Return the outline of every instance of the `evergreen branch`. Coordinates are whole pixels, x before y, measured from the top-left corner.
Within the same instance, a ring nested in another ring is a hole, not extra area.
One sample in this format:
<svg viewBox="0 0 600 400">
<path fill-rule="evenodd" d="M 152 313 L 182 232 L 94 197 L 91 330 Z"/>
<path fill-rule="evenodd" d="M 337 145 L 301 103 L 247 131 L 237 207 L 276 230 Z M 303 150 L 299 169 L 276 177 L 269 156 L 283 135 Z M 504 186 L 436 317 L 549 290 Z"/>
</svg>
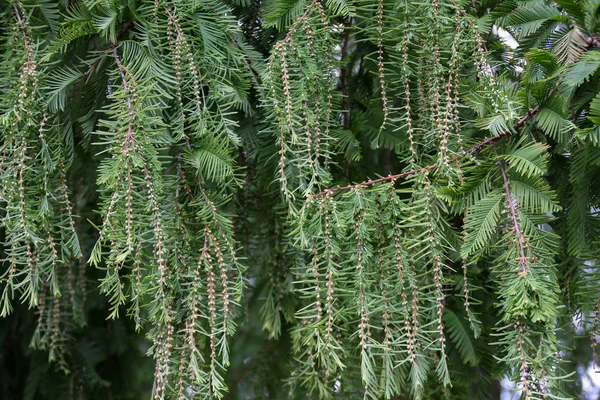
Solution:
<svg viewBox="0 0 600 400">
<path fill-rule="evenodd" d="M 524 236 L 517 218 L 516 206 L 513 200 L 506 172 L 506 169 L 502 161 L 498 160 L 498 165 L 502 176 L 505 193 L 505 196 L 509 206 L 509 211 L 512 221 L 514 231 L 518 241 L 520 257 L 519 260 L 519 265 L 520 269 L 519 276 L 526 276 L 529 272 L 528 266 L 529 260 L 525 253 L 525 247 L 526 245 Z"/>
<path fill-rule="evenodd" d="M 307 7 L 305 11 L 294 23 L 288 31 L 284 38 L 279 43 L 280 47 L 281 46 L 292 43 L 292 39 L 292 35 L 297 31 L 300 24 L 306 21 L 312 9 L 319 4 L 319 0 L 313 0 Z"/>
<path fill-rule="evenodd" d="M 523 398 L 564 398 L 576 390 L 564 380 L 562 363 L 580 363 L 575 352 L 566 352 L 558 328 L 576 312 L 584 316 L 595 360 L 600 307 L 595 243 L 600 239 L 598 226 L 600 155 L 599 35 L 594 33 L 595 9 L 586 1 L 530 2 L 500 1 L 484 13 L 485 2 L 442 0 L 315 0 L 93 1 L 9 0 L 0 14 L 0 23 L 9 26 L 0 35 L 0 232 L 0 316 L 15 312 L 9 323 L 22 332 L 22 321 L 37 321 L 30 347 L 48 352 L 48 360 L 72 375 L 46 374 L 48 363 L 32 363 L 26 397 L 37 398 L 46 390 L 66 399 L 63 388 L 90 397 L 100 381 L 94 368 L 104 337 L 93 338 L 92 346 L 74 347 L 74 338 L 86 339 L 104 323 L 93 315 L 100 311 L 115 319 L 124 308 L 131 319 L 118 324 L 144 331 L 150 343 L 147 373 L 106 381 L 117 394 L 122 380 L 135 398 L 141 395 L 140 381 L 154 374 L 153 399 L 239 396 L 329 399 L 341 395 L 357 398 L 478 398 L 503 373 L 522 386 Z M 495 38 L 484 33 L 502 25 L 518 39 L 520 47 L 502 55 L 488 47 Z M 130 344 L 133 329 L 113 329 L 107 339 Z M 88 276 L 80 253 L 95 242 L 88 263 L 101 270 Z M 98 226 L 77 223 L 96 210 Z M 110 352 L 105 357 L 129 358 L 139 352 Z M 256 345 L 261 329 L 269 332 L 262 350 Z M 505 73 L 526 59 L 522 74 Z M 20 383 L 0 392 L 13 399 Z M 28 357 L 21 346 L 9 346 L 17 357 Z M 38 310 L 10 306 L 13 299 Z M 86 302 L 86 282 L 96 294 Z M 485 345 L 496 346 L 497 352 L 479 352 Z"/>
<path fill-rule="evenodd" d="M 23 21 L 20 15 L 20 13 L 16 5 L 13 5 L 13 6 L 17 20 L 19 25 L 23 25 Z"/>
<path fill-rule="evenodd" d="M 384 177 L 355 184 L 328 189 L 318 193 L 310 195 L 311 198 L 321 197 L 325 195 L 352 189 L 359 187 L 371 186 L 380 183 L 393 181 L 413 175 L 429 171 L 440 166 L 439 161 L 421 168 L 412 169 L 405 172 Z M 450 163 L 456 162 L 464 157 L 473 153 L 489 145 L 494 143 L 498 140 L 511 134 L 512 130 L 509 129 L 502 132 L 496 136 L 484 139 L 462 153 L 449 158 L 447 162 Z M 539 112 L 542 106 L 538 105 L 532 109 L 514 125 L 514 129 L 517 130 L 521 128 Z"/>
<path fill-rule="evenodd" d="M 388 118 L 388 102 L 386 90 L 386 85 L 384 64 L 383 33 L 383 0 L 378 0 L 377 17 L 377 51 L 378 55 L 377 60 L 381 94 L 382 98 L 383 116 L 383 120 L 379 130 L 380 134 L 386 126 Z"/>
<path fill-rule="evenodd" d="M 129 30 L 134 26 L 134 22 L 129 22 L 124 24 L 117 36 L 117 41 L 111 44 L 105 49 L 104 53 L 95 60 L 86 71 L 77 83 L 73 87 L 66 98 L 70 100 L 74 96 L 76 92 L 84 83 L 87 78 L 92 74 L 94 70 L 102 60 L 109 52 L 114 50 L 118 46 L 118 42 L 122 39 Z"/>
</svg>

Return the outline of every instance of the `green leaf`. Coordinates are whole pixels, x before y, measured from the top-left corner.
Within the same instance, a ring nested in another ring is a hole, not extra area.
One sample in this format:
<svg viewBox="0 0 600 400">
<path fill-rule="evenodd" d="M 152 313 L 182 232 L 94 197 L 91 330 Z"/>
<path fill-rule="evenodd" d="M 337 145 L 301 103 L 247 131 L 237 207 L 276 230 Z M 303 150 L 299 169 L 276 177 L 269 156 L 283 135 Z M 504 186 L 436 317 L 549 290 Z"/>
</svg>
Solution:
<svg viewBox="0 0 600 400">
<path fill-rule="evenodd" d="M 352 3 L 345 0 L 327 0 L 326 3 L 327 7 L 331 10 L 332 15 L 346 17 L 351 17 L 355 16 L 355 8 Z"/>
<path fill-rule="evenodd" d="M 466 238 L 460 252 L 463 259 L 468 259 L 471 255 L 484 248 L 495 234 L 498 225 L 501 207 L 504 199 L 504 192 L 500 189 L 495 189 L 484 198 L 472 205 L 467 211 L 465 223 Z"/>
<path fill-rule="evenodd" d="M 545 214 L 555 212 L 561 210 L 560 206 L 555 203 L 555 194 L 545 185 L 540 187 L 538 180 L 534 179 L 518 178 L 511 178 L 511 193 L 515 195 L 518 205 L 527 211 L 536 214 Z"/>
<path fill-rule="evenodd" d="M 464 321 L 464 318 L 459 318 L 451 309 L 445 308 L 443 318 L 446 330 L 448 331 L 450 339 L 456 346 L 461 358 L 465 364 L 473 365 L 477 365 L 479 358 L 477 355 L 473 338 L 472 338 L 471 333 Z"/>
<path fill-rule="evenodd" d="M 218 182 L 222 182 L 233 176 L 233 169 L 230 157 L 225 151 L 208 148 L 203 148 L 205 149 L 196 150 L 193 155 L 188 160 L 197 170 L 199 176 L 206 180 L 213 180 Z"/>
<path fill-rule="evenodd" d="M 559 63 L 566 65 L 574 63 L 578 58 L 586 49 L 588 45 L 587 39 L 577 26 L 568 31 L 554 43 L 554 52 L 557 54 Z"/>
<path fill-rule="evenodd" d="M 600 66 L 600 51 L 595 50 L 591 50 L 582 55 L 577 61 L 569 66 L 563 76 L 563 83 L 569 86 L 579 86 L 589 79 L 597 71 Z"/>
<path fill-rule="evenodd" d="M 598 92 L 594 98 L 592 100 L 590 104 L 589 111 L 589 115 L 588 113 L 587 118 L 595 124 L 600 126 L 600 92 Z"/>
<path fill-rule="evenodd" d="M 527 177 L 538 176 L 543 176 L 546 172 L 546 166 L 548 161 L 547 154 L 548 147 L 540 143 L 534 142 L 524 145 L 516 144 L 503 155 L 500 157 L 508 162 L 508 167 L 513 170 Z"/>
</svg>

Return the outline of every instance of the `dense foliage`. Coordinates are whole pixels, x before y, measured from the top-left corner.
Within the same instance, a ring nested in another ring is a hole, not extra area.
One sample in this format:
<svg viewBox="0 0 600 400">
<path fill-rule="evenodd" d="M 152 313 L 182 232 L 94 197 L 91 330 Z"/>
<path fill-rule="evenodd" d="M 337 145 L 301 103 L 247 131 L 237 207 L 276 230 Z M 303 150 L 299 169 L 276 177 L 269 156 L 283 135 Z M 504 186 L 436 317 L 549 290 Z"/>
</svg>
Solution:
<svg viewBox="0 0 600 400">
<path fill-rule="evenodd" d="M 0 315 L 0 399 L 134 399 L 291 398 L 482 399 L 499 397 L 499 381 L 508 376 L 523 399 L 574 399 L 582 392 L 576 371 L 594 363 L 600 311 L 600 277 L 596 268 L 600 243 L 600 4 L 594 0 L 435 0 L 424 2 L 405 0 L 0 0 Z"/>
</svg>

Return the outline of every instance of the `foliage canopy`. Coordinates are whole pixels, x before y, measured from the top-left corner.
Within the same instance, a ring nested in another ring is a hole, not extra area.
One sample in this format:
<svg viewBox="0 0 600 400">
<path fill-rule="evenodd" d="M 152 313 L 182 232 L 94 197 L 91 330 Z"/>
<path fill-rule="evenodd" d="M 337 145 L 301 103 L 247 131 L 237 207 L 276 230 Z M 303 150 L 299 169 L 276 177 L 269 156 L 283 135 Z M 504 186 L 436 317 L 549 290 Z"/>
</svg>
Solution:
<svg viewBox="0 0 600 400">
<path fill-rule="evenodd" d="M 515 381 L 522 399 L 564 399 L 580 395 L 576 370 L 594 364 L 600 300 L 599 251 L 600 225 L 600 3 L 593 0 L 435 0 L 424 2 L 405 0 L 0 0 L 0 154 L 0 368 L 0 397 L 35 399 L 117 399 L 268 398 L 496 399 L 498 382 L 506 376 Z"/>
</svg>

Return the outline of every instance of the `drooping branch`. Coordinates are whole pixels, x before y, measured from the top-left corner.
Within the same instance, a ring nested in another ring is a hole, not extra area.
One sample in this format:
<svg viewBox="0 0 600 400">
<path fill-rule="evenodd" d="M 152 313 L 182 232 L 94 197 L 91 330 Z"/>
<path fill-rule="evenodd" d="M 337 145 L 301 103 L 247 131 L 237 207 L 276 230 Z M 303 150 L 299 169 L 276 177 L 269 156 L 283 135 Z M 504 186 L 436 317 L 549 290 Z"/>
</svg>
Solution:
<svg viewBox="0 0 600 400">
<path fill-rule="evenodd" d="M 282 46 L 288 44 L 292 41 L 292 36 L 298 29 L 301 24 L 307 20 L 308 16 L 312 10 L 314 6 L 320 7 L 319 0 L 313 0 L 306 8 L 304 13 L 298 18 L 290 28 L 284 38 L 278 43 Z"/>
<path fill-rule="evenodd" d="M 525 239 L 520 227 L 518 220 L 515 202 L 514 201 L 510 190 L 509 181 L 507 177 L 505 165 L 498 159 L 498 165 L 502 175 L 505 192 L 505 196 L 509 206 L 509 211 L 513 225 L 513 229 L 518 241 L 520 257 L 519 260 L 519 268 L 520 266 L 519 276 L 525 276 L 529 272 L 528 263 L 529 259 L 525 253 Z"/>
<path fill-rule="evenodd" d="M 383 25 L 383 0 L 379 0 L 377 12 L 377 53 L 378 55 L 377 60 L 381 94 L 382 98 L 383 114 L 383 120 L 380 128 L 380 132 L 383 131 L 386 126 L 389 114 L 388 107 L 388 102 L 386 88 L 385 71 L 384 66 Z"/>
</svg>

